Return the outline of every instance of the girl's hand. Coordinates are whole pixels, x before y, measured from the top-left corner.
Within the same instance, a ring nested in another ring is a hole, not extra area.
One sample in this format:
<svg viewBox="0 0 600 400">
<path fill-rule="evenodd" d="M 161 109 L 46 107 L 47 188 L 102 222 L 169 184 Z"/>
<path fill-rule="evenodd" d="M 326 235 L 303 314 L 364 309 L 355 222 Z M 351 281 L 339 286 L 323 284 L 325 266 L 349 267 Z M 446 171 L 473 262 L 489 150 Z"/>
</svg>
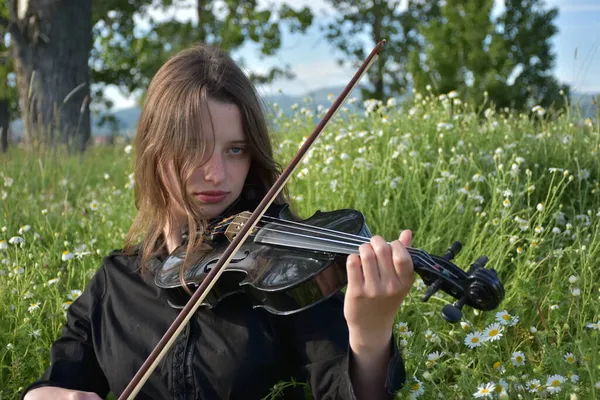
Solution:
<svg viewBox="0 0 600 400">
<path fill-rule="evenodd" d="M 44 399 L 63 400 L 103 400 L 98 395 L 92 392 L 85 392 L 47 386 L 34 389 L 30 391 L 25 395 L 24 400 L 40 400 Z"/>
<path fill-rule="evenodd" d="M 380 236 L 371 237 L 370 243 L 364 243 L 359 248 L 359 255 L 350 255 L 347 259 L 348 284 L 345 296 L 344 314 L 349 328 L 351 345 L 354 351 L 373 349 L 379 349 L 383 345 L 389 344 L 391 337 L 395 315 L 402 302 L 412 287 L 414 280 L 414 267 L 411 257 L 406 248 L 410 246 L 412 234 L 410 230 L 403 230 L 400 235 L 399 240 L 395 240 L 389 244 Z"/>
</svg>

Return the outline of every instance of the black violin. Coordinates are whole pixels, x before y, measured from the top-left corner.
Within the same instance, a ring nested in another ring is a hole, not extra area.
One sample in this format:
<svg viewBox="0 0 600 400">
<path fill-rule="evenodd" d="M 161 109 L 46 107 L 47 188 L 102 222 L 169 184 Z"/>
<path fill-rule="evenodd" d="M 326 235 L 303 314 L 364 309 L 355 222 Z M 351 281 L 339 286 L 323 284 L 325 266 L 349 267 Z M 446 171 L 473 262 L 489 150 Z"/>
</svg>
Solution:
<svg viewBox="0 0 600 400">
<path fill-rule="evenodd" d="M 372 235 L 366 224 L 364 215 L 357 210 L 345 209 L 327 212 L 318 211 L 307 220 L 296 220 L 285 205 L 276 207 L 276 211 L 265 214 L 248 239 L 234 255 L 221 277 L 204 299 L 201 305 L 212 309 L 221 299 L 234 294 L 244 293 L 250 297 L 254 307 L 261 307 L 272 313 L 283 315 L 296 313 L 318 304 L 343 289 L 347 285 L 346 259 L 349 254 L 357 254 L 360 244 L 367 242 Z M 481 255 L 466 272 L 451 262 L 461 249 L 461 242 L 455 242 L 448 249 L 443 257 L 432 255 L 423 250 L 407 247 L 412 258 L 414 269 L 428 287 L 421 300 L 425 302 L 439 289 L 457 299 L 456 303 L 446 305 L 441 312 L 448 322 L 458 322 L 462 316 L 461 308 L 465 305 L 484 311 L 494 310 L 504 298 L 504 288 L 494 269 L 485 269 L 488 258 Z M 185 282 L 192 291 L 196 289 L 218 261 L 223 251 L 241 230 L 251 213 L 241 212 L 214 223 L 205 235 L 205 241 L 210 247 L 186 270 Z M 185 257 L 185 247 L 181 246 L 165 259 L 155 276 L 156 285 L 166 290 L 171 307 L 183 308 L 191 296 L 182 287 L 179 272 Z"/>
</svg>

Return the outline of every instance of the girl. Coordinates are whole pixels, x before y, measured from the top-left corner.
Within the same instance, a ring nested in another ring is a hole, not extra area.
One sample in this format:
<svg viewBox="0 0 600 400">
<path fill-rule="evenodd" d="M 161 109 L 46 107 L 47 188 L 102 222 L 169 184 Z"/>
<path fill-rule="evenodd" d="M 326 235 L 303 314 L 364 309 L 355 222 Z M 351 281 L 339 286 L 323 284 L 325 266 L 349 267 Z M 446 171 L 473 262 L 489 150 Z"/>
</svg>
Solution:
<svg viewBox="0 0 600 400">
<path fill-rule="evenodd" d="M 51 364 L 42 377 L 24 390 L 23 399 L 102 399 L 110 392 L 119 396 L 175 318 L 178 310 L 168 304 L 166 294 L 154 284 L 153 274 L 162 261 L 177 248 L 185 248 L 186 254 L 195 254 L 203 249 L 202 231 L 212 222 L 244 210 L 253 210 L 277 178 L 280 168 L 274 160 L 267 126 L 256 91 L 241 69 L 221 50 L 198 45 L 178 53 L 161 67 L 149 86 L 136 137 L 135 189 L 137 213 L 123 248 L 108 255 L 82 295 L 69 307 L 65 327 L 51 349 Z M 200 308 L 140 391 L 136 399 L 257 399 L 267 396 L 276 382 L 294 380 L 307 383 L 314 399 L 367 399 L 390 398 L 405 382 L 404 365 L 392 336 L 394 316 L 413 283 L 413 263 L 405 247 L 411 244 L 411 231 L 403 231 L 398 239 L 389 244 L 379 235 L 359 247 L 359 254 L 347 257 L 348 290 L 307 310 L 287 316 L 277 316 L 262 309 L 254 309 L 243 295 L 229 296 L 212 309 Z M 304 393 L 289 388 L 284 398 L 304 398 Z M 275 208 L 287 202 L 284 193 L 272 204 Z"/>
</svg>

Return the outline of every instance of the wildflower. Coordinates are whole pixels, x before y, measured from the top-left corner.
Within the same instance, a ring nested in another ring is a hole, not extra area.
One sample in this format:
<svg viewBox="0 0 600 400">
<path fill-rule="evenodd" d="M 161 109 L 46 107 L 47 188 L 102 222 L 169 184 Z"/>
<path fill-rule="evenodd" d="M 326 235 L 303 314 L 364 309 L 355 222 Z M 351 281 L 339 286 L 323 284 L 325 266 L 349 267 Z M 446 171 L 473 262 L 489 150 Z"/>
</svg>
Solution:
<svg viewBox="0 0 600 400">
<path fill-rule="evenodd" d="M 534 379 L 529 381 L 526 383 L 526 390 L 530 392 L 531 393 L 536 393 L 541 392 L 542 388 L 541 383 L 538 379 Z"/>
<path fill-rule="evenodd" d="M 502 336 L 503 327 L 498 323 L 494 323 L 490 325 L 489 325 L 484 332 L 484 336 L 486 341 L 494 341 L 499 340 Z"/>
<path fill-rule="evenodd" d="M 402 335 L 407 334 L 405 333 L 409 332 L 408 326 L 406 322 L 399 322 L 395 326 L 398 331 L 399 334 Z"/>
<path fill-rule="evenodd" d="M 23 238 L 19 236 L 13 236 L 15 237 L 11 237 L 8 242 L 10 244 L 16 244 L 23 245 L 25 242 Z"/>
<path fill-rule="evenodd" d="M 93 201 L 89 204 L 89 208 L 94 211 L 97 211 L 99 207 L 99 202 L 96 200 L 91 200 Z"/>
<path fill-rule="evenodd" d="M 8 245 L 5 240 L 0 240 L 0 250 L 6 250 L 8 247 Z"/>
<path fill-rule="evenodd" d="M 511 360 L 513 365 L 516 366 L 523 366 L 525 363 L 525 357 L 523 353 L 524 352 L 517 351 L 519 352 L 513 352 Z"/>
<path fill-rule="evenodd" d="M 82 291 L 80 290 L 74 289 L 76 290 L 71 290 L 69 294 L 67 296 L 69 299 L 73 301 L 77 299 L 82 293 Z"/>
<path fill-rule="evenodd" d="M 38 329 L 30 332 L 29 336 L 33 338 L 39 338 L 41 335 L 41 331 L 42 330 Z"/>
<path fill-rule="evenodd" d="M 74 257 L 73 254 L 69 251 L 67 250 L 63 252 L 61 257 L 62 261 L 66 261 L 70 260 Z"/>
<path fill-rule="evenodd" d="M 67 301 L 63 303 L 62 308 L 65 310 L 67 310 L 70 306 L 72 303 L 72 301 Z"/>
<path fill-rule="evenodd" d="M 414 382 L 411 386 L 410 395 L 410 399 L 415 399 L 421 396 L 424 392 L 424 388 L 422 383 L 418 378 L 414 377 L 413 376 Z"/>
<path fill-rule="evenodd" d="M 576 362 L 576 358 L 574 354 L 569 352 L 565 354 L 564 357 L 567 363 L 572 364 L 573 364 Z"/>
<path fill-rule="evenodd" d="M 505 372 L 505 369 L 500 361 L 498 361 L 493 364 L 493 369 L 499 371 L 497 372 L 501 373 L 501 374 Z"/>
<path fill-rule="evenodd" d="M 473 394 L 473 396 L 478 398 L 483 397 L 492 397 L 492 394 L 496 386 L 494 383 L 489 383 L 482 385 L 479 387 L 477 392 Z"/>
<path fill-rule="evenodd" d="M 466 331 L 466 330 L 470 329 L 470 324 L 466 322 L 462 321 L 461 320 L 460 324 L 462 328 L 462 329 Z"/>
<path fill-rule="evenodd" d="M 503 200 L 503 205 L 506 209 L 507 208 L 511 206 L 511 201 L 507 198 Z"/>
<path fill-rule="evenodd" d="M 39 302 L 35 303 L 31 303 L 29 307 L 28 308 L 28 312 L 32 313 L 40 307 L 41 303 Z"/>
<path fill-rule="evenodd" d="M 570 372 L 569 374 L 568 372 L 568 377 L 572 383 L 577 383 L 579 380 L 580 379 L 578 375 Z"/>
<path fill-rule="evenodd" d="M 19 235 L 21 235 L 27 232 L 31 229 L 31 226 L 29 225 L 24 225 L 23 227 L 22 225 L 18 231 Z"/>
<path fill-rule="evenodd" d="M 432 367 L 436 365 L 438 361 L 444 354 L 444 352 L 439 353 L 441 352 L 435 351 L 437 352 L 433 352 L 428 355 L 428 360 L 426 363 L 427 367 L 431 368 Z"/>
<path fill-rule="evenodd" d="M 484 177 L 478 172 L 473 175 L 472 180 L 474 182 L 481 182 L 485 181 L 485 177 Z"/>
<path fill-rule="evenodd" d="M 562 389 L 561 384 L 565 382 L 566 378 L 560 375 L 552 375 L 548 377 L 546 384 L 546 390 L 550 393 L 557 393 L 561 391 Z"/>
<path fill-rule="evenodd" d="M 124 149 L 124 150 L 126 154 L 130 154 L 132 152 L 133 148 L 133 146 L 131 145 L 127 145 Z"/>
<path fill-rule="evenodd" d="M 570 275 L 572 276 L 569 276 L 568 281 L 569 279 L 569 283 L 573 284 L 577 282 L 578 278 L 578 277 L 574 275 Z"/>
<path fill-rule="evenodd" d="M 538 203 L 536 207 L 537 210 L 541 212 L 542 210 L 543 212 L 544 207 L 543 203 Z"/>
<path fill-rule="evenodd" d="M 504 311 L 498 312 L 496 314 L 496 319 L 500 324 L 504 325 L 508 325 L 512 317 L 511 316 L 506 310 L 502 310 Z"/>
<path fill-rule="evenodd" d="M 572 295 L 577 297 L 580 296 L 581 292 L 579 288 L 574 288 L 570 290 Z"/>
<path fill-rule="evenodd" d="M 475 333 L 471 333 L 466 336 L 464 341 L 465 345 L 472 349 L 473 348 L 481 346 L 484 340 L 481 333 L 479 332 L 473 332 Z"/>
</svg>

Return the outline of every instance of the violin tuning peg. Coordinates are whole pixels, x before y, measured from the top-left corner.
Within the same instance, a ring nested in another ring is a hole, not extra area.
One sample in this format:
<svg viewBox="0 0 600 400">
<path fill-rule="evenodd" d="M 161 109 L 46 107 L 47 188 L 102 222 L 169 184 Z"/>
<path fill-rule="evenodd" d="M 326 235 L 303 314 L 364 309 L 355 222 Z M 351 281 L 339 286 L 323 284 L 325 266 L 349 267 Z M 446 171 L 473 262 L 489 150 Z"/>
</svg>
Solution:
<svg viewBox="0 0 600 400">
<path fill-rule="evenodd" d="M 434 281 L 432 285 L 428 287 L 425 293 L 421 297 L 421 301 L 423 302 L 427 302 L 431 296 L 437 292 L 440 288 L 443 283 L 443 279 L 436 279 L 438 280 Z"/>
<path fill-rule="evenodd" d="M 451 260 L 460 252 L 462 248 L 462 244 L 458 241 L 456 241 L 447 249 L 444 258 L 447 262 Z"/>
<path fill-rule="evenodd" d="M 455 323 L 462 319 L 462 312 L 461 310 L 467 299 L 465 295 L 461 299 L 453 304 L 448 304 L 442 308 L 442 315 L 448 322 Z"/>
<path fill-rule="evenodd" d="M 471 265 L 467 273 L 471 273 L 471 272 L 481 268 L 485 268 L 485 266 L 489 260 L 488 256 L 483 255 L 483 256 L 478 257 L 476 261 L 472 264 Z"/>
</svg>

